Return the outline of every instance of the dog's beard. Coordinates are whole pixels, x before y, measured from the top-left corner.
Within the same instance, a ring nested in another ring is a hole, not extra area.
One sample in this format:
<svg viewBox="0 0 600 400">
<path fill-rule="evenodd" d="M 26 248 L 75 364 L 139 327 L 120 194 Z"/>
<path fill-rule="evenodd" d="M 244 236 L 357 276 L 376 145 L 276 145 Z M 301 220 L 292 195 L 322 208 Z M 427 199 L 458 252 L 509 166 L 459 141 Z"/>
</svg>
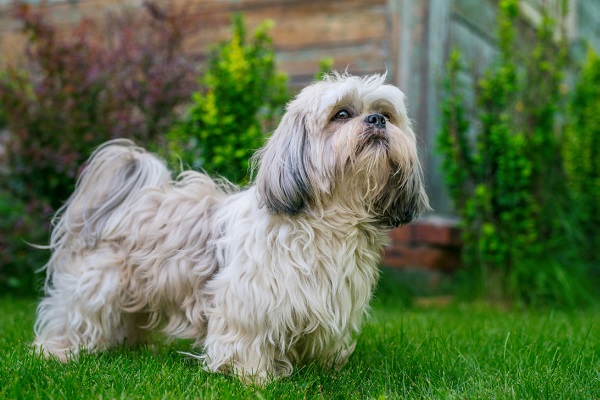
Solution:
<svg viewBox="0 0 600 400">
<path fill-rule="evenodd" d="M 327 132 L 326 135 L 332 135 L 331 147 L 325 151 L 332 164 L 331 197 L 324 199 L 324 207 L 328 201 L 338 206 L 343 205 L 354 212 L 374 215 L 377 212 L 373 209 L 378 200 L 391 184 L 390 177 L 399 171 L 397 165 L 392 159 L 392 152 L 389 135 L 385 130 L 368 127 L 361 124 L 350 122 L 336 130 Z"/>
<path fill-rule="evenodd" d="M 395 171 L 392 171 L 393 163 L 390 158 L 390 145 L 386 133 L 369 129 L 359 135 L 355 148 L 346 165 L 345 177 L 344 181 L 348 180 L 348 184 L 357 187 L 359 191 L 364 193 L 363 200 L 371 203 L 370 197 L 379 193 L 387 185 L 389 178 Z"/>
<path fill-rule="evenodd" d="M 400 163 L 394 159 L 399 150 L 393 148 L 391 133 L 387 130 L 366 125 L 361 122 L 351 122 L 334 133 L 339 137 L 334 141 L 331 153 L 337 155 L 336 163 L 340 169 L 341 175 L 333 181 L 346 186 L 363 187 L 364 195 L 373 194 L 378 188 L 383 189 L 388 182 L 391 175 L 396 174 Z"/>
<path fill-rule="evenodd" d="M 389 137 L 386 130 L 372 127 L 368 127 L 360 134 L 357 140 L 357 146 L 354 154 L 359 155 L 365 152 L 371 152 L 376 154 L 368 154 L 366 158 L 375 158 L 384 157 L 384 163 L 388 157 L 389 158 L 390 145 L 389 141 Z"/>
</svg>

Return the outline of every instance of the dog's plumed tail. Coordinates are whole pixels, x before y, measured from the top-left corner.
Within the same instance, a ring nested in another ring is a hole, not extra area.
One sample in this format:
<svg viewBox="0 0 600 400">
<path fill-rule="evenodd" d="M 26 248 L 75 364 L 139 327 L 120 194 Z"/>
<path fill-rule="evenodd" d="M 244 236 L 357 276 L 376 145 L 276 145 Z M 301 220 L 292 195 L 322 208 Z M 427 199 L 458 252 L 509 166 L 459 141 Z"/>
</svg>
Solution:
<svg viewBox="0 0 600 400">
<path fill-rule="evenodd" d="M 127 140 L 117 139 L 100 146 L 92 155 L 84 167 L 78 179 L 74 193 L 56 214 L 52 222 L 54 226 L 49 247 L 53 252 L 46 266 L 47 272 L 45 288 L 46 296 L 38 306 L 38 318 L 35 325 L 36 338 L 34 346 L 63 360 L 78 352 L 80 345 L 89 349 L 101 349 L 113 342 L 122 342 L 126 335 L 132 338 L 135 331 L 122 317 L 118 306 L 119 278 L 120 270 L 106 266 L 123 264 L 122 255 L 110 246 L 98 247 L 101 242 L 108 240 L 119 240 L 130 232 L 129 221 L 123 217 L 137 207 L 142 190 L 167 190 L 172 184 L 170 173 L 162 160 Z"/>
<path fill-rule="evenodd" d="M 148 187 L 160 188 L 169 186 L 171 182 L 170 173 L 162 160 L 141 148 L 135 146 L 133 142 L 123 139 L 116 139 L 101 146 L 93 153 L 78 179 L 74 193 L 54 217 L 53 223 L 55 227 L 52 233 L 50 247 L 55 251 L 62 247 L 66 238 L 76 236 L 84 248 L 93 248 L 100 238 L 105 238 L 107 234 L 118 229 L 118 224 L 122 223 L 122 218 L 112 218 L 118 208 L 128 209 L 138 191 Z"/>
</svg>

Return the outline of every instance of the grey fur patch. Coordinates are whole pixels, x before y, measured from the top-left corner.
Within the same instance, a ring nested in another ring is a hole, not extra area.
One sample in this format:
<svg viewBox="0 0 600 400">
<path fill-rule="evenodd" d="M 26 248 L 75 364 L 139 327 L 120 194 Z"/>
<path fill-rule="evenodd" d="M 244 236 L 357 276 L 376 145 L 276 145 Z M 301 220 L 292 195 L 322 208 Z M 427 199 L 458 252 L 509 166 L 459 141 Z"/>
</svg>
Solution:
<svg viewBox="0 0 600 400">
<path fill-rule="evenodd" d="M 392 228 L 407 224 L 419 217 L 421 213 L 429 209 L 428 199 L 423 187 L 420 170 L 414 170 L 406 181 L 401 179 L 402 174 L 398 173 L 390 178 L 389 188 L 381 198 L 376 202 L 376 208 L 380 214 L 379 220 L 388 228 Z"/>
<path fill-rule="evenodd" d="M 293 117 L 286 116 L 277 130 L 292 127 L 293 132 L 275 132 L 259 156 L 259 170 L 257 175 L 256 184 L 261 201 L 271 212 L 281 212 L 294 215 L 302 211 L 312 196 L 313 192 L 308 171 L 310 162 L 309 158 L 310 146 L 303 120 L 296 118 L 291 121 L 284 121 Z"/>
</svg>

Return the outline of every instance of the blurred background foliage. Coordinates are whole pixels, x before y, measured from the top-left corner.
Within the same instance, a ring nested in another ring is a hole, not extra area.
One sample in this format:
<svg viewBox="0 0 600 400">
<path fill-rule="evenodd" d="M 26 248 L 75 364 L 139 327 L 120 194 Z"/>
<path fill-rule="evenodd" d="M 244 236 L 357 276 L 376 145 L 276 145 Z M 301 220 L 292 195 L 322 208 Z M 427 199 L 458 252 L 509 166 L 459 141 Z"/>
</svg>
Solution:
<svg viewBox="0 0 600 400">
<path fill-rule="evenodd" d="M 597 89 L 591 89 L 599 71 L 592 52 L 582 72 L 578 73 L 575 95 L 569 95 L 566 77 L 569 71 L 568 45 L 564 31 L 557 41 L 555 34 L 557 22 L 545 14 L 534 32 L 524 40 L 516 40 L 519 12 L 517 0 L 502 0 L 499 11 L 499 58 L 471 88 L 462 85 L 458 76 L 462 68 L 459 53 L 452 54 L 448 64 L 448 75 L 444 83 L 446 95 L 443 105 L 443 120 L 438 149 L 443 156 L 443 172 L 461 220 L 463 239 L 464 280 L 473 294 L 491 299 L 525 304 L 574 306 L 591 302 L 593 289 L 589 275 L 598 270 L 593 251 L 596 239 L 590 225 L 598 210 L 598 128 L 597 110 L 599 98 Z M 468 97 L 476 99 L 471 109 L 464 99 Z"/>
<path fill-rule="evenodd" d="M 231 40 L 216 46 L 209 52 L 208 66 L 205 73 L 199 79 L 200 90 L 192 95 L 192 103 L 187 110 L 186 115 L 168 132 L 167 137 L 169 153 L 168 158 L 175 167 L 181 164 L 185 167 L 220 175 L 235 183 L 246 184 L 249 178 L 247 175 L 249 158 L 255 150 L 261 147 L 267 134 L 273 130 L 289 98 L 286 75 L 275 70 L 275 56 L 269 31 L 274 22 L 266 21 L 259 25 L 253 35 L 252 40 L 248 40 L 243 18 L 239 14 L 233 16 Z"/>
<path fill-rule="evenodd" d="M 37 12 L 18 3 L 14 6 L 28 36 L 26 63 L 0 71 L 0 129 L 9 132 L 5 167 L 0 172 L 0 291 L 32 296 L 40 287 L 41 275 L 33 273 L 44 264 L 48 254 L 28 244 L 47 244 L 51 214 L 70 196 L 79 168 L 97 144 L 112 138 L 128 137 L 164 156 L 176 172 L 182 168 L 200 169 L 242 185 L 248 183 L 248 160 L 275 126 L 290 96 L 286 74 L 277 72 L 270 30 L 273 22 L 266 21 L 249 35 L 242 16 L 233 17 L 230 40 L 212 46 L 204 60 L 193 59 L 183 48 L 184 20 L 177 12 L 146 3 L 146 14 L 119 14 L 94 22 L 84 20 L 71 36 L 62 35 Z M 460 74 L 474 74 L 455 52 L 450 57 L 443 83 L 442 129 L 438 137 L 438 149 L 443 158 L 442 168 L 457 212 L 461 218 L 464 248 L 461 292 L 512 304 L 577 306 L 591 301 L 600 270 L 597 249 L 600 197 L 599 145 L 600 135 L 600 60 L 591 49 L 584 65 L 578 65 L 569 57 L 568 44 L 556 34 L 558 23 L 547 15 L 523 40 L 518 39 L 519 13 L 516 0 L 502 0 L 499 4 L 498 60 L 470 88 L 461 81 Z M 332 59 L 323 59 L 315 80 L 331 69 Z"/>
<path fill-rule="evenodd" d="M 571 211 L 574 215 L 580 229 L 583 257 L 600 272 L 600 244 L 598 230 L 600 223 L 600 56 L 590 49 L 587 54 L 587 58 L 579 72 L 572 98 L 567 111 L 568 120 L 565 131 L 563 150 L 563 156 L 567 187 L 571 202 Z"/>
</svg>

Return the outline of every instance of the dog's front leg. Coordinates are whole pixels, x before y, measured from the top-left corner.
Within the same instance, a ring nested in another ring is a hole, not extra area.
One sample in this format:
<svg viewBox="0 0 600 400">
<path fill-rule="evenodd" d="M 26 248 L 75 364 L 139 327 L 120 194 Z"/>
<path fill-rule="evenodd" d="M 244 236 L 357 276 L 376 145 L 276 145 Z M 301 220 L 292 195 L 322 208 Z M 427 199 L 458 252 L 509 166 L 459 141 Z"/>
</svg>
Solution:
<svg viewBox="0 0 600 400">
<path fill-rule="evenodd" d="M 274 379 L 291 374 L 293 369 L 291 361 L 272 342 L 268 331 L 262 325 L 257 332 L 256 326 L 252 327 L 244 324 L 240 324 L 240 320 L 229 319 L 224 316 L 217 317 L 213 315 L 209 320 L 207 335 L 204 343 L 205 357 L 205 368 L 211 371 L 232 374 L 237 376 L 245 382 L 261 386 Z"/>
<path fill-rule="evenodd" d="M 356 339 L 350 339 L 348 340 L 340 341 L 334 348 L 336 349 L 334 355 L 330 356 L 328 362 L 329 366 L 334 367 L 340 369 L 347 363 L 349 358 L 355 350 L 357 342 Z"/>
</svg>

